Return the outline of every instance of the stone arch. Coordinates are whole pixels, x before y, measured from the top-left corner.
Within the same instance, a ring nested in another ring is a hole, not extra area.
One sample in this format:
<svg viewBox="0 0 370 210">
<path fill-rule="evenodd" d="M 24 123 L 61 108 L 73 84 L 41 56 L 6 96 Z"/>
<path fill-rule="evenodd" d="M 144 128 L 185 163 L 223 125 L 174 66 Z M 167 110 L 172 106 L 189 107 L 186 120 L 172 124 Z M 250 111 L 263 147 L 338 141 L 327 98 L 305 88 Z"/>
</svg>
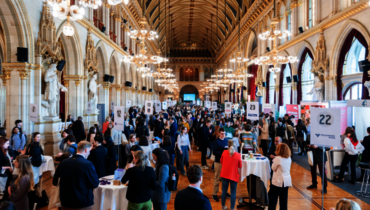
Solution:
<svg viewBox="0 0 370 210">
<path fill-rule="evenodd" d="M 342 27 L 339 32 L 334 43 L 337 43 L 333 48 L 330 58 L 329 66 L 330 65 L 331 65 L 329 75 L 336 75 L 336 73 L 338 66 L 338 62 L 339 56 L 345 40 L 352 29 L 355 29 L 361 33 L 364 37 L 368 44 L 370 50 L 370 35 L 368 31 L 361 22 L 360 22 L 356 20 L 350 19 L 346 21 L 346 22 Z"/>
<path fill-rule="evenodd" d="M 312 54 L 313 58 L 313 60 L 315 60 L 314 53 L 315 51 L 313 47 L 312 46 L 308 41 L 304 40 L 301 44 L 298 51 L 297 56 L 298 59 L 301 59 L 302 55 L 306 48 L 308 48 Z M 292 69 L 292 74 L 297 74 L 297 70 L 298 68 L 299 62 L 294 63 L 296 64 L 291 65 Z"/>
<path fill-rule="evenodd" d="M 106 51 L 104 45 L 102 41 L 99 41 L 95 47 L 97 51 L 98 64 L 99 74 L 98 81 L 103 81 L 103 78 L 104 74 L 109 74 L 108 61 Z"/>
<path fill-rule="evenodd" d="M 132 87 L 133 87 L 137 86 L 136 75 L 135 69 L 135 65 L 134 64 L 130 64 L 129 67 L 129 72 L 128 70 L 129 74 L 129 78 L 128 79 L 130 80 L 127 80 L 132 82 Z"/>
<path fill-rule="evenodd" d="M 68 38 L 63 33 L 63 26 L 67 23 L 66 19 L 59 27 L 57 30 L 56 34 L 57 40 L 60 38 L 64 47 L 65 52 L 69 53 L 65 53 L 66 59 L 66 64 L 67 66 L 66 71 L 66 75 L 83 75 L 84 73 L 84 63 L 82 54 L 82 49 L 77 29 L 72 21 L 70 24 L 74 28 L 75 32 L 73 36 Z"/>
<path fill-rule="evenodd" d="M 250 32 L 246 42 L 246 46 L 245 55 L 246 58 L 250 58 L 254 55 L 258 56 L 257 55 L 257 54 L 258 43 L 257 45 L 257 46 L 252 52 L 253 42 L 257 41 L 257 43 L 259 42 L 258 41 L 254 39 L 257 39 L 256 32 L 252 29 L 251 28 L 251 32 Z"/>
<path fill-rule="evenodd" d="M 116 51 L 114 51 L 111 56 L 109 60 L 109 69 L 110 75 L 114 76 L 115 79 L 114 80 L 113 84 L 119 84 L 119 81 L 121 81 L 121 77 L 119 69 L 119 60 L 117 58 Z"/>
<path fill-rule="evenodd" d="M 16 54 L 17 50 L 17 47 L 28 47 L 28 63 L 34 63 L 35 56 L 34 53 L 35 51 L 34 36 L 32 32 L 32 28 L 30 23 L 30 19 L 25 5 L 23 1 L 7 0 L 0 0 L 0 6 L 1 4 L 0 13 L 0 21 L 3 26 L 5 38 L 6 52 L 4 55 L 4 61 L 9 63 L 13 62 L 17 62 L 17 58 Z"/>
<path fill-rule="evenodd" d="M 120 67 L 121 66 L 120 70 L 121 74 L 121 85 L 124 85 L 127 80 L 128 82 L 127 77 L 128 79 L 128 74 L 126 66 L 124 62 L 121 62 L 121 63 Z"/>
</svg>

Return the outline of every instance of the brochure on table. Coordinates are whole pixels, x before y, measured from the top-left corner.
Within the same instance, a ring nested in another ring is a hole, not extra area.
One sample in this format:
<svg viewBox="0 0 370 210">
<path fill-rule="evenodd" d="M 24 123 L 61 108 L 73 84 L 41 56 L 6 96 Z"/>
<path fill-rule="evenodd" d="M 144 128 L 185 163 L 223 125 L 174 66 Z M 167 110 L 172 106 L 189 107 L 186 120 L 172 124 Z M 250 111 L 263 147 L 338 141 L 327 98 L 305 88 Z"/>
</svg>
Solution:
<svg viewBox="0 0 370 210">
<path fill-rule="evenodd" d="M 328 146 L 341 147 L 340 142 L 340 132 L 338 132 L 341 127 L 341 110 L 337 108 L 311 108 L 311 144 L 315 144 L 321 146 Z"/>
<path fill-rule="evenodd" d="M 257 102 L 247 102 L 247 119 L 254 121 L 252 120 L 258 120 L 259 118 L 259 103 Z"/>
<path fill-rule="evenodd" d="M 115 123 L 114 129 L 117 130 L 123 131 L 124 129 L 124 115 L 125 111 L 124 106 L 114 106 L 114 125 Z"/>
</svg>

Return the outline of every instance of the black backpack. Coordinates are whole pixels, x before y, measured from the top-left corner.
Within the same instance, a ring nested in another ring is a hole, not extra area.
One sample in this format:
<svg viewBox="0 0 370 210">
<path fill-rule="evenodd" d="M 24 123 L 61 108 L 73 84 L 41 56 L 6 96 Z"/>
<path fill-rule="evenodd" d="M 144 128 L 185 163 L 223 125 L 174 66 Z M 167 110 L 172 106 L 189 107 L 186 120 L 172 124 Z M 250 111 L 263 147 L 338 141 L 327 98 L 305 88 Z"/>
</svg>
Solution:
<svg viewBox="0 0 370 210">
<path fill-rule="evenodd" d="M 168 182 L 166 182 L 168 190 L 171 191 L 176 191 L 177 189 L 178 182 L 179 176 L 178 171 L 177 173 L 176 167 L 172 165 L 168 165 L 169 169 L 169 177 Z M 173 174 L 175 174 L 175 180 L 173 180 Z"/>
<path fill-rule="evenodd" d="M 276 136 L 278 136 L 282 138 L 285 138 L 285 131 L 286 129 L 283 124 L 281 127 L 279 123 L 276 130 Z"/>
<path fill-rule="evenodd" d="M 275 128 L 274 124 L 270 124 L 272 125 L 269 125 L 269 130 L 268 128 L 269 134 L 274 134 L 275 133 L 275 129 L 274 126 Z"/>
</svg>

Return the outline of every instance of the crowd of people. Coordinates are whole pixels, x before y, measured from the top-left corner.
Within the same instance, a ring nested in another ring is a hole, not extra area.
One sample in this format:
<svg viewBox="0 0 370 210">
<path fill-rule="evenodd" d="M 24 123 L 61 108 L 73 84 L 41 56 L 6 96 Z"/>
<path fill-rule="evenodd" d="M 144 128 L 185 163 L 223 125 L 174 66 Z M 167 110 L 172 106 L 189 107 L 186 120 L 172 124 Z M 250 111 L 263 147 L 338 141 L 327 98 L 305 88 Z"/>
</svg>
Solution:
<svg viewBox="0 0 370 210">
<path fill-rule="evenodd" d="M 221 182 L 221 208 L 226 210 L 226 199 L 230 198 L 230 209 L 235 209 L 236 191 L 242 166 L 241 153 L 260 153 L 269 159 L 271 166 L 271 179 L 269 187 L 269 210 L 275 209 L 278 202 L 281 210 L 288 210 L 288 191 L 292 184 L 290 173 L 293 155 L 293 149 L 298 148 L 298 156 L 312 154 L 311 176 L 312 184 L 306 189 L 314 189 L 318 187 L 316 171 L 318 165 L 320 174 L 324 177 L 323 193 L 327 193 L 327 180 L 324 168 L 327 158 L 323 148 L 310 144 L 310 119 L 301 120 L 289 115 L 275 119 L 274 113 L 261 113 L 258 120 L 252 121 L 243 114 L 233 112 L 227 115 L 220 106 L 218 110 L 211 110 L 198 106 L 172 106 L 151 115 L 145 115 L 143 109 L 131 106 L 125 116 L 124 130 L 120 131 L 114 128 L 114 113 L 107 117 L 101 127 L 97 124 L 85 130 L 82 116 L 75 120 L 69 115 L 67 121 L 72 123 L 61 134 L 59 146 L 60 151 L 55 158 L 59 163 L 53 178 L 53 185 L 59 187 L 60 209 L 92 209 L 94 202 L 93 190 L 99 186 L 99 179 L 109 175 L 113 175 L 118 168 L 126 169 L 121 181 L 128 186 L 127 192 L 128 210 L 165 210 L 173 192 L 177 189 L 178 173 L 188 178 L 189 186 L 184 189 L 178 189 L 174 204 L 176 210 L 194 209 L 205 210 L 212 209 L 209 199 L 204 195 L 200 186 L 203 181 L 203 170 L 214 170 L 212 200 L 219 202 L 219 191 Z M 4 191 L 0 196 L 7 205 L 14 205 L 18 209 L 32 209 L 35 202 L 35 196 L 31 197 L 30 192 L 35 192 L 39 184 L 34 181 L 34 173 L 43 161 L 43 150 L 40 133 L 36 132 L 31 135 L 31 139 L 27 142 L 27 134 L 22 131 L 22 121 L 17 120 L 8 140 L 5 128 L 0 128 L 0 161 L 6 180 L 0 191 Z M 354 183 L 356 178 L 355 165 L 359 154 L 363 153 L 361 162 L 369 162 L 370 158 L 369 153 L 362 152 L 369 150 L 370 139 L 365 138 L 361 143 L 356 137 L 354 130 L 349 127 L 343 135 L 342 143 L 346 153 L 344 157 L 339 175 L 334 181 L 342 182 L 346 165 L 350 162 L 352 179 L 349 183 Z M 344 206 L 356 206 L 354 202 L 340 199 L 335 210 L 359 209 L 355 207 L 345 209 Z M 189 156 L 196 151 L 201 153 L 201 165 L 191 164 Z M 152 150 L 151 143 L 159 142 L 159 148 Z"/>
</svg>

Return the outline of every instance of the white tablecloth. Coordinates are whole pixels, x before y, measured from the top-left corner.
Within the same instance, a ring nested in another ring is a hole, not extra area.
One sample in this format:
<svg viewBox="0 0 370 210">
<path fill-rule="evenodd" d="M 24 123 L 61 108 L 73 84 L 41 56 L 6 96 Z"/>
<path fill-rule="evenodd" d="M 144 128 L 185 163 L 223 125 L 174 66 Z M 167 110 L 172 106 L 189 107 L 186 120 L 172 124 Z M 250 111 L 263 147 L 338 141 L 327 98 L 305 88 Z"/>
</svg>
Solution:
<svg viewBox="0 0 370 210">
<path fill-rule="evenodd" d="M 111 175 L 103 178 L 110 179 L 111 179 L 111 185 L 99 185 L 98 188 L 94 189 L 94 201 L 93 210 L 127 210 L 128 202 L 126 198 L 127 188 L 128 187 L 124 185 L 116 186 L 113 185 L 113 179 L 114 175 Z"/>
<path fill-rule="evenodd" d="M 270 178 L 270 170 L 271 172 L 269 161 L 267 157 L 265 160 L 258 160 L 254 158 L 252 159 L 250 159 L 242 160 L 242 166 L 240 174 L 241 174 L 240 181 L 242 182 L 245 178 L 251 174 L 252 174 L 261 178 L 261 179 L 264 183 L 267 189 L 267 182 Z"/>
</svg>

